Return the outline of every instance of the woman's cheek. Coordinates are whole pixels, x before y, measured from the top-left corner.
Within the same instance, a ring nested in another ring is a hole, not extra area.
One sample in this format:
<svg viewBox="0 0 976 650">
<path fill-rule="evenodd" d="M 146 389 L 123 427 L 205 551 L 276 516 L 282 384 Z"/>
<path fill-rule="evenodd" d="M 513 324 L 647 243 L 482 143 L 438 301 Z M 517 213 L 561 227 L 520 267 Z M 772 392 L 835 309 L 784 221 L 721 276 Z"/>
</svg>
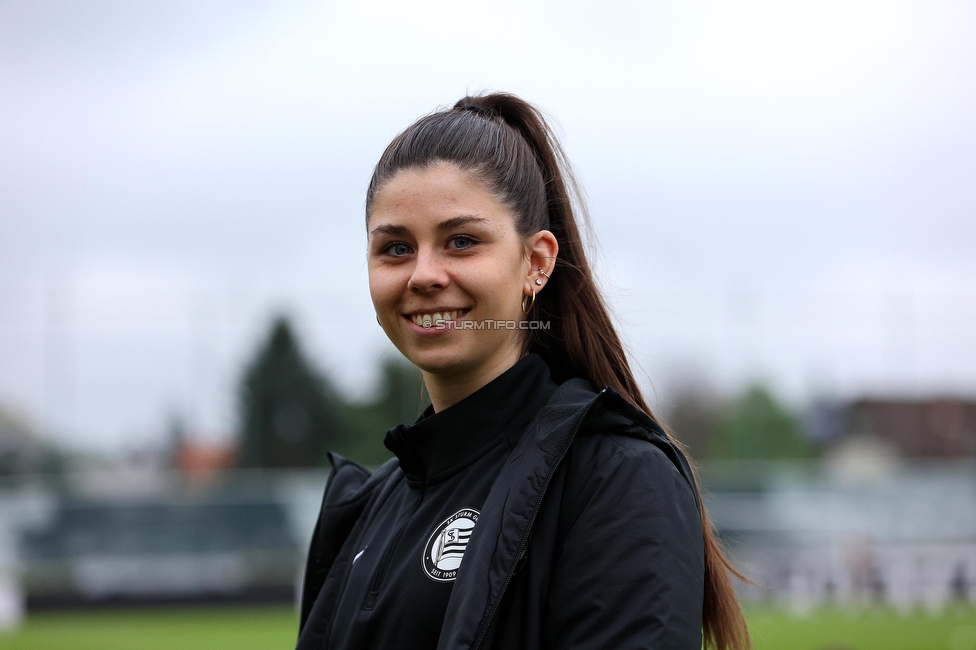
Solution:
<svg viewBox="0 0 976 650">
<path fill-rule="evenodd" d="M 371 297 L 376 307 L 387 309 L 391 307 L 395 302 L 399 295 L 397 288 L 397 284 L 396 274 L 380 265 L 376 265 L 369 268 L 369 286 Z"/>
<path fill-rule="evenodd" d="M 373 302 L 373 309 L 384 325 L 389 325 L 387 321 L 391 318 L 391 314 L 396 305 L 396 294 L 390 285 L 381 281 L 381 279 L 376 277 L 371 274 L 369 281 L 369 295 Z"/>
</svg>

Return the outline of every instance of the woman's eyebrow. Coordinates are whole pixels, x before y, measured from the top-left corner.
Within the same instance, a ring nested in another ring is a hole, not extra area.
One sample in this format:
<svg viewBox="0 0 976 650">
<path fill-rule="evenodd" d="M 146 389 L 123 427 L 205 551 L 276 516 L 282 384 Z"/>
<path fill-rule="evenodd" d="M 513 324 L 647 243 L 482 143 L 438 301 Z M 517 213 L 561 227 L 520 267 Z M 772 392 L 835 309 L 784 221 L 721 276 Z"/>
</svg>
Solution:
<svg viewBox="0 0 976 650">
<path fill-rule="evenodd" d="M 407 234 L 408 230 L 405 226 L 390 224 L 383 224 L 370 231 L 370 237 L 380 234 L 387 234 L 393 236 L 402 236 Z"/>
<path fill-rule="evenodd" d="M 443 221 L 437 225 L 437 229 L 442 231 L 447 230 L 451 230 L 471 223 L 484 222 L 488 222 L 489 219 L 473 215 L 462 215 Z"/>
<path fill-rule="evenodd" d="M 441 222 L 437 225 L 437 229 L 441 231 L 452 230 L 471 223 L 480 223 L 489 222 L 489 219 L 473 215 L 461 215 Z M 384 234 L 392 236 L 403 236 L 408 234 L 409 230 L 406 226 L 391 224 L 383 224 L 370 231 L 370 237 L 380 234 Z"/>
</svg>

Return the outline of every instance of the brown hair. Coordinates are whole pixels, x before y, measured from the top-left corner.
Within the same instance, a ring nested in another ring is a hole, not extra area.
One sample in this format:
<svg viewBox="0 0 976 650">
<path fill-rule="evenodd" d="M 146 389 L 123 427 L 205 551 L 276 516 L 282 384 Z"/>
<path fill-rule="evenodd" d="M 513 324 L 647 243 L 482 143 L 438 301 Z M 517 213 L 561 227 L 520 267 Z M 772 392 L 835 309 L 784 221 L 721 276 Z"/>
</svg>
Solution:
<svg viewBox="0 0 976 650">
<path fill-rule="evenodd" d="M 539 110 L 512 94 L 496 93 L 463 98 L 452 108 L 423 117 L 395 138 L 378 161 L 367 192 L 366 215 L 368 221 L 376 191 L 402 169 L 423 169 L 446 161 L 480 180 L 515 216 L 517 231 L 524 237 L 547 228 L 557 238 L 559 253 L 551 280 L 532 306 L 537 318 L 550 321 L 550 329 L 530 329 L 524 341 L 525 350 L 539 353 L 548 363 L 557 382 L 573 377 L 584 377 L 599 386 L 609 385 L 653 418 L 629 365 L 628 360 L 587 262 L 574 210 L 585 217 L 579 192 L 562 149 Z M 746 625 L 731 584 L 729 571 L 742 578 L 727 559 L 703 508 L 699 505 L 704 534 L 705 574 L 702 628 L 706 646 L 722 650 L 742 650 L 750 646 Z M 670 431 L 667 436 L 680 448 Z"/>
</svg>

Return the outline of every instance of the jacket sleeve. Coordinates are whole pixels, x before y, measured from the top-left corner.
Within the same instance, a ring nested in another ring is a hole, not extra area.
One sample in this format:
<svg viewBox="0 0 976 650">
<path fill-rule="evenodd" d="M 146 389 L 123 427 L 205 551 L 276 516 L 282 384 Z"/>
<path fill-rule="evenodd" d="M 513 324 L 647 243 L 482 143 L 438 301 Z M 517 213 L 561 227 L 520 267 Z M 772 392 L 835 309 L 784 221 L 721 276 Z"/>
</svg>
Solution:
<svg viewBox="0 0 976 650">
<path fill-rule="evenodd" d="M 566 530 L 556 551 L 544 627 L 545 646 L 554 650 L 652 649 L 700 650 L 704 565 L 701 521 L 691 486 L 660 449 L 645 441 L 605 435 L 591 455 L 585 447 L 575 449 L 560 517 Z"/>
</svg>

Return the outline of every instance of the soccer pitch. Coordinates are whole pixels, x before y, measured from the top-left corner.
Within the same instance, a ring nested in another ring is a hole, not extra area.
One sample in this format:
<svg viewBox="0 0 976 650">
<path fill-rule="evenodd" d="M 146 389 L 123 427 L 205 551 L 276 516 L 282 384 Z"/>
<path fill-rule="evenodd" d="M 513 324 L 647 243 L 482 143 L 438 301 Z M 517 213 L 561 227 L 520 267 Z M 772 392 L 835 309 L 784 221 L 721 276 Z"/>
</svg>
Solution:
<svg viewBox="0 0 976 650">
<path fill-rule="evenodd" d="M 292 607 L 209 607 L 205 608 L 181 608 L 100 610 L 81 610 L 65 612 L 42 612 L 29 615 L 18 632 L 0 636 L 0 650 L 145 650 L 267 650 L 294 647 L 297 634 L 297 614 Z"/>
<path fill-rule="evenodd" d="M 967 607 L 933 614 L 922 611 L 906 614 L 886 609 L 854 610 L 834 609 L 821 609 L 802 615 L 792 614 L 782 610 L 749 608 L 746 613 L 754 648 L 758 650 L 976 650 L 976 608 Z"/>
<path fill-rule="evenodd" d="M 182 608 L 143 610 L 94 610 L 63 612 L 43 612 L 30 615 L 19 631 L 12 634 L 0 634 L 0 650 L 171 650 L 265 650 L 294 648 L 297 622 L 295 609 L 287 607 L 211 607 L 194 609 Z M 794 615 L 777 609 L 749 608 L 747 615 L 756 650 L 976 650 L 976 608 L 963 608 L 932 615 L 924 612 L 902 615 L 889 610 L 852 611 L 835 609 L 815 611 L 806 615 Z"/>
</svg>

